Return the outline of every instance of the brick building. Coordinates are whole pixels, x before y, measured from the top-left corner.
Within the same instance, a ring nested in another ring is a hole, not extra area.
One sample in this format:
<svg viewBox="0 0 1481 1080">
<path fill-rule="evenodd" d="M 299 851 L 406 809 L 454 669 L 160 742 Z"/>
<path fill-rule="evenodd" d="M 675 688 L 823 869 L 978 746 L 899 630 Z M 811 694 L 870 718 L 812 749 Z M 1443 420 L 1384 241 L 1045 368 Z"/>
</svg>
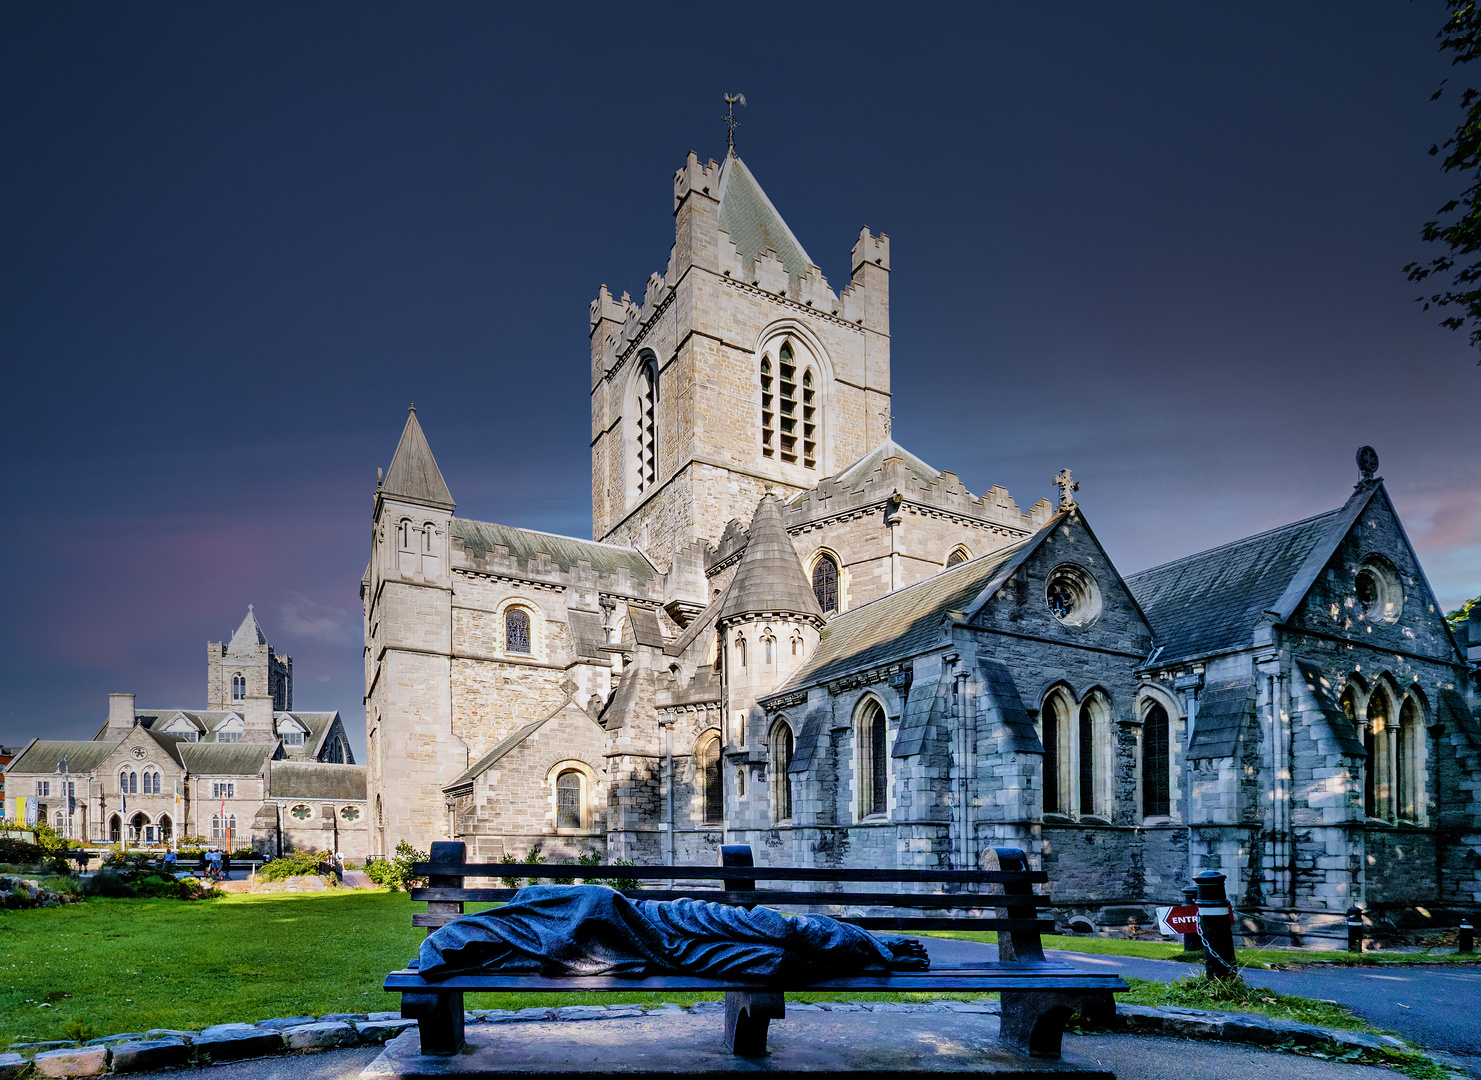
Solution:
<svg viewBox="0 0 1481 1080">
<path fill-rule="evenodd" d="M 719 164 L 690 157 L 674 178 L 675 241 L 667 269 L 650 277 L 641 302 L 600 289 L 590 309 L 593 541 L 459 518 L 414 411 L 374 499 L 372 555 L 363 582 L 372 850 L 458 837 L 483 861 L 540 848 L 560 859 L 591 852 L 650 863 L 714 860 L 720 842 L 750 841 L 763 859 L 795 864 L 975 866 L 995 840 L 1023 844 L 1052 869 L 1063 914 L 1114 925 L 1142 918 L 1200 867 L 1222 868 L 1254 926 L 1274 932 L 1326 927 L 1354 900 L 1403 922 L 1481 903 L 1481 735 L 1468 694 L 1466 659 L 1444 622 L 1369 456 L 1352 497 L 1332 512 L 1124 578 L 1095 538 L 1062 471 L 1058 506 L 1043 498 L 1024 513 L 1001 486 L 978 495 L 893 442 L 890 433 L 889 237 L 863 230 L 852 252 L 850 282 L 835 293 L 735 153 Z"/>
</svg>

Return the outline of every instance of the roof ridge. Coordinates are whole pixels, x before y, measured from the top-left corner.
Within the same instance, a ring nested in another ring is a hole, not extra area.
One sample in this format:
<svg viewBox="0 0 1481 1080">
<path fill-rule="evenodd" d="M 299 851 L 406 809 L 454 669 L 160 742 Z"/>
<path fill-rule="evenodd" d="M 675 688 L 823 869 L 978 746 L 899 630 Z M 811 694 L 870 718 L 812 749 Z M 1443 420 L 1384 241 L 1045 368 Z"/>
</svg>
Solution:
<svg viewBox="0 0 1481 1080">
<path fill-rule="evenodd" d="M 1012 552 L 1027 544 L 1041 533 L 1042 529 L 1037 532 L 1021 538 L 1011 543 L 945 568 L 920 580 L 885 593 L 839 614 L 832 622 L 867 608 L 882 601 L 899 596 L 932 583 L 939 583 L 943 575 L 960 572 L 964 567 L 969 567 L 979 561 Z"/>
<path fill-rule="evenodd" d="M 630 545 L 619 545 L 599 540 L 576 537 L 565 534 L 560 534 L 545 530 L 534 529 L 502 523 L 454 516 L 452 520 L 472 524 L 493 526 L 580 543 L 592 544 L 620 551 L 630 552 L 642 555 L 646 558 L 646 554 L 638 547 Z"/>
<path fill-rule="evenodd" d="M 1140 571 L 1125 575 L 1124 580 L 1129 584 L 1132 580 L 1160 570 L 1219 552 L 1249 542 L 1265 538 L 1287 529 L 1309 524 L 1318 520 L 1340 514 L 1345 508 L 1347 504 L 1334 509 L 1290 522 L 1265 530 L 1152 566 Z"/>
</svg>

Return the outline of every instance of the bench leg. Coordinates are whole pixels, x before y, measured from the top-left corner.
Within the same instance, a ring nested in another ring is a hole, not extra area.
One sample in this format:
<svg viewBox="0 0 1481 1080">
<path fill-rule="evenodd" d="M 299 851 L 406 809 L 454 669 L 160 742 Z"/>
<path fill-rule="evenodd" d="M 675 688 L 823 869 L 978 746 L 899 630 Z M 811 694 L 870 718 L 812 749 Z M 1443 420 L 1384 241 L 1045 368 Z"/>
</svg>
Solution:
<svg viewBox="0 0 1481 1080">
<path fill-rule="evenodd" d="M 464 1016 L 464 996 L 462 991 L 408 992 L 402 994 L 402 1017 L 417 1019 L 422 1053 L 443 1056 L 456 1054 L 465 1043 Z"/>
<path fill-rule="evenodd" d="M 1011 1048 L 1033 1057 L 1060 1058 L 1064 1025 L 1074 1013 L 1078 1013 L 1090 1019 L 1098 1019 L 1115 1013 L 1114 997 L 1109 993 L 1082 993 L 1055 991 L 1002 991 L 1001 996 L 1000 1041 Z"/>
<path fill-rule="evenodd" d="M 725 998 L 725 1047 L 737 1056 L 756 1057 L 767 1055 L 766 1042 L 770 1020 L 785 1018 L 784 997 L 783 993 L 740 991 L 727 991 Z"/>
</svg>

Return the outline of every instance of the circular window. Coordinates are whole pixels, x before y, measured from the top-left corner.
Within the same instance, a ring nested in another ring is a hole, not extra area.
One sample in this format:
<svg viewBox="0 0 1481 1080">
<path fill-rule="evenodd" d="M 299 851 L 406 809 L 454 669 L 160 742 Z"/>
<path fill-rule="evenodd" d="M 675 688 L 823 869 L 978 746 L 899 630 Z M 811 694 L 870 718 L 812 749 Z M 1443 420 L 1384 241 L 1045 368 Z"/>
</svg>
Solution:
<svg viewBox="0 0 1481 1080">
<path fill-rule="evenodd" d="M 357 821 L 361 817 L 361 812 L 357 807 L 349 806 L 341 808 L 340 817 L 347 822 Z"/>
<path fill-rule="evenodd" d="M 1375 556 L 1364 561 L 1356 575 L 1354 584 L 1358 613 L 1370 622 L 1392 623 L 1398 619 L 1403 607 L 1403 591 L 1394 568 L 1383 558 Z"/>
<path fill-rule="evenodd" d="M 301 821 L 305 821 L 313 817 L 313 809 L 308 804 L 297 804 L 291 808 L 290 815 L 294 818 Z"/>
<path fill-rule="evenodd" d="M 1046 588 L 1046 600 L 1051 611 L 1058 620 L 1068 626 L 1083 626 L 1089 624 L 1099 615 L 1101 608 L 1101 593 L 1095 580 L 1083 567 L 1073 564 L 1065 564 L 1054 569 L 1049 576 Z"/>
</svg>

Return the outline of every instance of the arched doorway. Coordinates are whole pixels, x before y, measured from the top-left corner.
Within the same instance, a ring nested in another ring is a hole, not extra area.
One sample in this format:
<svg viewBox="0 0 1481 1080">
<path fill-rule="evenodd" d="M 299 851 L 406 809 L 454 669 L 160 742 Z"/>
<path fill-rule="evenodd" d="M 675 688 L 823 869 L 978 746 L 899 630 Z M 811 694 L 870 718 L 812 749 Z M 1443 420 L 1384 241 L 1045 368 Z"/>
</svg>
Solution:
<svg viewBox="0 0 1481 1080">
<path fill-rule="evenodd" d="M 142 842 L 153 842 L 154 827 L 144 814 L 141 812 L 134 815 L 130 822 L 130 840 L 135 843 Z"/>
<path fill-rule="evenodd" d="M 116 813 L 109 819 L 109 839 L 110 843 L 120 843 L 122 839 L 122 822 L 120 816 Z"/>
<path fill-rule="evenodd" d="M 157 834 L 159 842 L 163 844 L 170 844 L 173 839 L 173 823 L 168 814 L 162 814 L 157 824 Z"/>
</svg>

